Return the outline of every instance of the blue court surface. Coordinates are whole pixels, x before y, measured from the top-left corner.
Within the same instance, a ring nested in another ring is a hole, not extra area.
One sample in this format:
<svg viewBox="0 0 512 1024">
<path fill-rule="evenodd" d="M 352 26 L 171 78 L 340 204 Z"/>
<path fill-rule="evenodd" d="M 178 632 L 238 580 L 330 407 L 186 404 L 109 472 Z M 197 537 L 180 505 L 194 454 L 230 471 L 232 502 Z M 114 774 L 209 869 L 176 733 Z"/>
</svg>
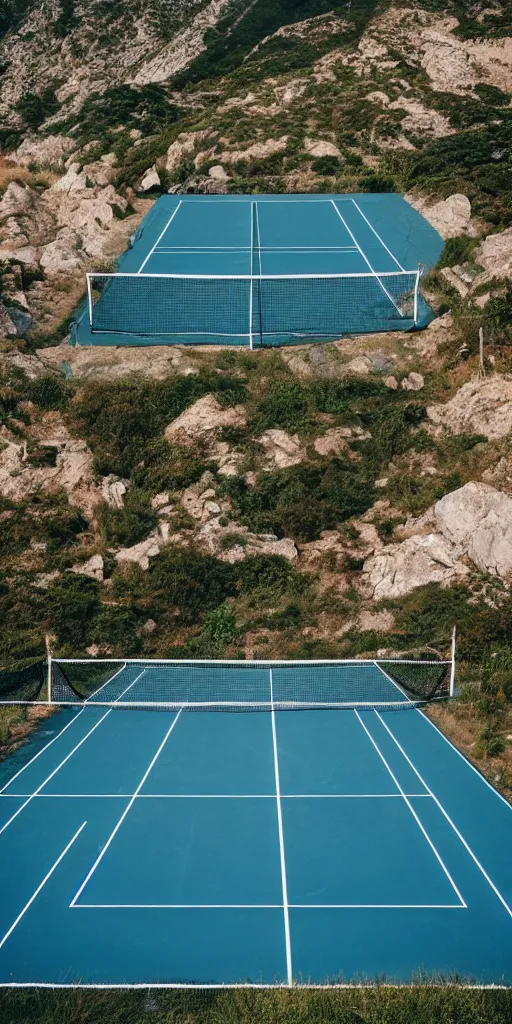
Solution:
<svg viewBox="0 0 512 1024">
<path fill-rule="evenodd" d="M 25 749 L 0 765 L 0 984 L 5 985 L 270 985 L 348 983 L 379 980 L 406 983 L 433 975 L 478 984 L 512 983 L 512 809 L 417 709 L 382 712 L 376 710 L 174 711 L 124 710 L 87 706 L 63 709 L 47 720 Z"/>
<path fill-rule="evenodd" d="M 81 344 L 225 344 L 254 347 L 337 337 L 347 334 L 410 329 L 425 326 L 433 316 L 420 291 L 420 266 L 433 266 L 444 245 L 436 230 L 398 194 L 227 196 L 181 195 L 161 197 L 144 220 L 129 249 L 121 258 L 115 275 L 90 274 L 90 300 L 75 326 L 75 339 Z"/>
</svg>

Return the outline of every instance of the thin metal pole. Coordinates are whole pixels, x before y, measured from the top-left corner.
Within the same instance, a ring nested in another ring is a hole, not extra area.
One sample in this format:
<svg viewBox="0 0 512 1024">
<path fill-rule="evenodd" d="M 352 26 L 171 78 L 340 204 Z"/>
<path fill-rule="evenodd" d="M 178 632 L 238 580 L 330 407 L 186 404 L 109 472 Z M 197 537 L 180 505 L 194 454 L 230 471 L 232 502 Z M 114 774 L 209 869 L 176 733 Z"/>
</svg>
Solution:
<svg viewBox="0 0 512 1024">
<path fill-rule="evenodd" d="M 454 625 L 452 633 L 451 656 L 451 660 L 450 683 L 449 693 L 450 697 L 454 697 L 455 687 L 455 677 L 456 655 L 456 641 L 457 627 Z"/>
<path fill-rule="evenodd" d="M 416 325 L 418 321 L 418 316 L 419 294 L 419 288 L 420 272 L 418 268 L 416 277 L 414 293 L 414 324 Z"/>
<path fill-rule="evenodd" d="M 92 330 L 93 324 L 93 308 L 92 293 L 91 274 L 87 273 L 87 289 L 88 297 L 89 319 L 90 325 Z"/>
</svg>

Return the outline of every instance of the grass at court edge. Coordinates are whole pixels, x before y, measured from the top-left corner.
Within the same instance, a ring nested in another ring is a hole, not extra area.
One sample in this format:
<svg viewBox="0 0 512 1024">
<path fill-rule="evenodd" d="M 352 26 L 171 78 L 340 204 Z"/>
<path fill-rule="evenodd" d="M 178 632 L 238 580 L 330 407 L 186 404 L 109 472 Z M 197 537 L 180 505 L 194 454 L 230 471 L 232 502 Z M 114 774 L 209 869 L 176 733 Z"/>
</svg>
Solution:
<svg viewBox="0 0 512 1024">
<path fill-rule="evenodd" d="M 3 1024 L 26 1024 L 35 1021 L 41 1024 L 139 1024 L 155 1021 L 164 1024 L 263 1024 L 396 1024 L 509 1024 L 512 1019 L 512 989 L 470 989 L 452 985 L 422 984 L 407 988 L 378 986 L 355 989 L 237 990 L 211 991 L 191 990 L 89 991 L 81 989 L 64 990 L 16 989 L 0 992 L 0 1019 Z"/>
</svg>

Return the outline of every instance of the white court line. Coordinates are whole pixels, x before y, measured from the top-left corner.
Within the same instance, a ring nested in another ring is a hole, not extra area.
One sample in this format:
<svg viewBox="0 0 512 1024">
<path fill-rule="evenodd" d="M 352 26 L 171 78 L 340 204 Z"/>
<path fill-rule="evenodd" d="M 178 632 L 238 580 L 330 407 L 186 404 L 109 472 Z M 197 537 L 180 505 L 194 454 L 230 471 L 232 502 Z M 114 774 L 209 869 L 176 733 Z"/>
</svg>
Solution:
<svg viewBox="0 0 512 1024">
<path fill-rule="evenodd" d="M 16 778 L 21 774 L 51 746 L 83 713 L 87 709 L 84 705 L 81 709 L 49 742 L 12 776 L 9 780 L 0 790 L 0 795 L 6 795 L 13 796 L 16 794 L 4 794 L 5 789 L 9 787 Z M 97 689 L 91 697 L 96 695 L 122 671 L 126 666 L 125 662 L 119 669 L 107 682 Z M 18 794 L 18 796 L 27 796 L 35 794 Z M 57 701 L 55 707 L 59 709 L 60 705 Z"/>
<path fill-rule="evenodd" d="M 137 795 L 150 773 L 178 720 L 181 713 L 181 709 L 174 718 L 165 736 L 142 778 L 135 793 L 130 800 L 103 848 L 93 864 L 85 879 L 70 903 L 70 907 L 74 907 L 78 899 L 94 873 L 132 806 Z"/>
<path fill-rule="evenodd" d="M 452 749 L 490 790 L 497 797 L 503 802 L 510 811 L 512 811 L 512 804 L 497 790 L 493 786 L 478 769 L 472 763 L 443 733 L 427 715 L 417 708 L 416 711 L 441 737 Z"/>
<path fill-rule="evenodd" d="M 373 737 L 360 717 L 356 709 L 355 713 L 360 723 L 400 792 L 407 806 L 432 850 L 461 903 L 462 907 L 466 908 L 467 906 L 465 902 L 435 846 L 428 834 L 421 821 L 386 760 Z M 424 784 L 422 779 L 419 780 Z"/>
<path fill-rule="evenodd" d="M 0 790 L 0 795 L 12 796 L 16 794 L 5 794 L 4 792 L 15 780 L 20 775 L 50 747 L 55 741 L 61 737 L 64 733 L 81 715 L 86 708 L 82 708 L 61 730 L 24 765 L 18 770 Z"/>
<path fill-rule="evenodd" d="M 65 856 L 84 828 L 87 822 L 83 822 L 78 830 L 54 863 L 44 878 L 9 929 L 5 934 L 0 942 L 0 949 L 2 947 L 19 923 L 26 912 L 42 890 L 44 886 Z"/>
<path fill-rule="evenodd" d="M 357 241 L 357 240 L 338 209 L 334 200 L 331 200 L 332 205 L 347 231 L 351 237 L 360 254 L 368 266 L 383 291 L 395 307 L 400 314 L 399 308 L 397 305 L 391 295 L 382 283 L 381 277 L 384 275 L 379 276 L 372 265 Z"/>
<path fill-rule="evenodd" d="M 293 983 L 291 944 L 288 904 L 286 869 L 281 801 L 277 742 L 275 712 L 273 706 L 273 683 L 272 668 L 269 672 L 270 682 L 270 696 L 272 708 L 271 717 L 274 759 L 276 794 L 277 813 L 280 855 L 284 923 L 287 973 L 287 979 L 290 987 Z"/>
<path fill-rule="evenodd" d="M 284 909 L 282 904 L 149 904 L 88 904 L 83 903 L 72 906 L 72 909 L 135 909 L 139 910 L 146 909 L 199 909 L 203 910 L 216 909 Z M 466 909 L 458 902 L 457 904 L 287 904 L 290 909 L 436 909 Z"/>
<path fill-rule="evenodd" d="M 106 712 L 85 735 L 71 751 L 47 777 L 40 785 L 24 802 L 11 817 L 0 829 L 0 836 L 7 828 L 24 809 L 41 791 L 44 787 L 56 774 L 96 729 L 108 716 L 114 708 L 110 707 Z M 144 674 L 143 670 L 136 678 L 123 692 L 118 699 L 119 700 L 138 680 Z"/>
<path fill-rule="evenodd" d="M 183 200 L 180 200 L 166 224 L 163 230 L 159 236 L 155 244 L 149 252 L 141 265 L 137 273 L 140 274 L 148 261 L 153 254 L 159 243 L 165 234 L 167 230 L 170 226 L 174 218 L 182 205 Z"/>
<path fill-rule="evenodd" d="M 356 208 L 358 212 L 361 216 L 366 222 L 373 232 L 380 243 L 392 258 L 402 272 L 404 268 L 400 263 L 393 253 L 388 247 L 376 230 L 373 226 L 371 222 L 366 216 L 361 209 L 356 201 L 352 198 L 352 203 Z"/>
<path fill-rule="evenodd" d="M 94 793 L 46 793 L 28 794 L 14 793 L 12 794 L 3 794 L 3 798 L 20 799 L 30 796 L 40 799 L 79 799 L 83 798 L 90 799 L 186 799 L 268 799 L 275 800 L 275 794 L 194 794 L 182 793 L 174 794 L 156 793 L 116 794 Z M 402 799 L 402 793 L 384 794 L 281 794 L 281 800 L 288 799 Z M 409 798 L 431 798 L 431 793 L 406 794 Z"/>
<path fill-rule="evenodd" d="M 379 713 L 375 712 L 384 727 L 394 741 L 396 745 L 420 781 L 425 787 L 427 791 L 432 797 L 447 821 L 471 857 L 494 892 L 505 908 L 508 914 L 512 917 L 512 910 L 487 873 L 466 841 L 453 822 L 441 803 L 435 795 L 430 789 L 421 775 Z"/>
<path fill-rule="evenodd" d="M 300 253 L 323 252 L 333 252 L 337 253 L 358 251 L 355 245 L 353 246 L 261 246 L 261 252 L 295 252 Z M 245 246 L 229 247 L 227 246 L 203 247 L 192 248 L 184 247 L 160 247 L 154 252 L 170 254 L 202 254 L 211 252 L 215 254 L 222 252 L 251 252 L 251 246 Z"/>
</svg>

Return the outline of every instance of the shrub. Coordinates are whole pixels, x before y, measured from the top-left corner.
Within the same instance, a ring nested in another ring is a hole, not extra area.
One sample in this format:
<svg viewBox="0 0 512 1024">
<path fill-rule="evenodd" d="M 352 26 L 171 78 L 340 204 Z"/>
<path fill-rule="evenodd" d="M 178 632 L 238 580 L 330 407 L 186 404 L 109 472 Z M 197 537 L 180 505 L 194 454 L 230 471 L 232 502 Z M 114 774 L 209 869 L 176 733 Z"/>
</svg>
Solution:
<svg viewBox="0 0 512 1024">
<path fill-rule="evenodd" d="M 46 593 L 49 606 L 49 613 L 52 631 L 56 633 L 60 645 L 67 645 L 76 653 L 85 647 L 89 641 L 94 620 L 100 609 L 99 585 L 97 581 L 81 575 L 66 573 L 51 586 Z"/>
<path fill-rule="evenodd" d="M 26 126 L 31 129 L 36 130 L 48 118 L 54 115 L 60 108 L 60 103 L 56 96 L 55 87 L 55 83 L 50 84 L 39 93 L 25 92 L 17 103 L 15 108 L 22 118 Z"/>
<path fill-rule="evenodd" d="M 312 161 L 312 169 L 318 174 L 324 176 L 335 176 L 339 174 L 342 166 L 340 159 L 336 156 L 326 156 L 317 158 Z"/>
<path fill-rule="evenodd" d="M 459 235 L 446 240 L 443 251 L 435 268 L 440 269 L 444 267 L 449 267 L 466 262 L 477 245 L 477 241 L 464 235 Z"/>
<path fill-rule="evenodd" d="M 131 546 L 146 538 L 150 531 L 158 525 L 158 517 L 155 511 L 151 508 L 149 494 L 134 487 L 128 491 L 122 508 L 114 508 L 107 505 L 103 506 L 100 513 L 100 525 L 107 544 L 112 545 Z"/>
<path fill-rule="evenodd" d="M 69 386 L 63 378 L 52 374 L 48 374 L 38 378 L 31 383 L 28 389 L 28 397 L 43 410 L 55 410 L 63 407 L 65 404 L 70 392 Z"/>
<path fill-rule="evenodd" d="M 147 580 L 148 592 L 147 601 L 157 617 L 164 609 L 171 612 L 176 621 L 186 624 L 193 624 L 201 621 L 205 613 L 224 603 L 228 598 L 236 596 L 235 575 L 231 566 L 213 557 L 186 550 L 166 550 L 150 566 Z"/>
</svg>

